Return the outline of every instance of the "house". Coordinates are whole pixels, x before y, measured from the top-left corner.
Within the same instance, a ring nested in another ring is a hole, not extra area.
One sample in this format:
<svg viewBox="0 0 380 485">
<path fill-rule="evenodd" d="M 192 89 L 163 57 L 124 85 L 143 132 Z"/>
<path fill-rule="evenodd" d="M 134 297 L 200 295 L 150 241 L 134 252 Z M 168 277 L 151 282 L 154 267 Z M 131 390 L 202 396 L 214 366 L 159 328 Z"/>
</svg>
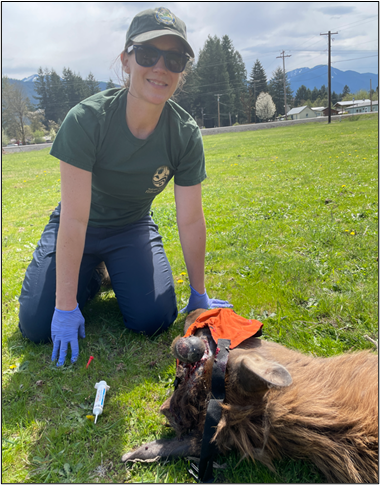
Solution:
<svg viewBox="0 0 380 485">
<path fill-rule="evenodd" d="M 366 113 L 371 112 L 371 103 L 370 101 L 368 102 L 354 103 L 353 105 L 346 108 L 346 111 L 351 114 L 358 113 Z M 372 112 L 378 112 L 378 101 L 372 101 Z"/>
<path fill-rule="evenodd" d="M 338 110 L 340 114 L 344 112 L 351 113 L 349 114 L 362 113 L 371 112 L 371 102 L 369 99 L 361 100 L 357 100 L 357 101 L 353 99 L 352 101 L 343 101 L 335 103 L 334 107 Z M 378 101 L 372 101 L 372 112 L 378 112 Z"/>
<path fill-rule="evenodd" d="M 329 114 L 329 112 L 328 107 L 317 107 L 315 108 L 311 108 L 316 114 L 317 117 L 322 116 L 328 116 Z M 338 115 L 339 113 L 337 109 L 331 108 L 331 110 L 330 114 L 333 115 Z"/>
<path fill-rule="evenodd" d="M 317 117 L 316 113 L 310 108 L 307 106 L 301 106 L 303 107 L 299 107 L 291 109 L 287 114 L 288 118 L 295 120 L 310 118 Z"/>
<path fill-rule="evenodd" d="M 321 116 L 325 116 L 324 115 L 323 111 L 327 108 L 321 107 L 313 107 L 315 108 L 311 108 L 315 113 L 317 117 Z"/>
</svg>

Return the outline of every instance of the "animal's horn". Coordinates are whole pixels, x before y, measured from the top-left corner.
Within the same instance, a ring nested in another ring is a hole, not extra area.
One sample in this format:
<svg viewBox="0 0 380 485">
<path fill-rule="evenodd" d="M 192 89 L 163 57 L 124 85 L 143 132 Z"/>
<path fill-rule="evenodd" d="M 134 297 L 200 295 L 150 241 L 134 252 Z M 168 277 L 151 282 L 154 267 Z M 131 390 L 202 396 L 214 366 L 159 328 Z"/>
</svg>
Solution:
<svg viewBox="0 0 380 485">
<path fill-rule="evenodd" d="M 195 363 L 201 359 L 205 351 L 205 345 L 202 339 L 194 336 L 177 338 L 173 343 L 172 349 L 174 354 L 176 358 L 183 362 L 190 363 Z"/>
</svg>

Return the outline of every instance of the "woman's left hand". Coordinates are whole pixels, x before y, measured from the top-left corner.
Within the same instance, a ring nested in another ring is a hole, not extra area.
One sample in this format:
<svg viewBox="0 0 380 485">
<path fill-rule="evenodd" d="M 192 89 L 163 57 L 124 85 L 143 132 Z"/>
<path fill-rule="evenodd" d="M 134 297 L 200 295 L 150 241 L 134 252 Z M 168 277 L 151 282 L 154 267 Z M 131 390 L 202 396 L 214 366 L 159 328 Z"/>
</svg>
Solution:
<svg viewBox="0 0 380 485">
<path fill-rule="evenodd" d="M 209 309 L 218 308 L 231 308 L 234 306 L 227 301 L 216 299 L 212 299 L 208 297 L 206 290 L 204 294 L 198 293 L 190 284 L 191 293 L 188 305 L 179 312 L 181 313 L 190 312 L 199 308 Z"/>
</svg>

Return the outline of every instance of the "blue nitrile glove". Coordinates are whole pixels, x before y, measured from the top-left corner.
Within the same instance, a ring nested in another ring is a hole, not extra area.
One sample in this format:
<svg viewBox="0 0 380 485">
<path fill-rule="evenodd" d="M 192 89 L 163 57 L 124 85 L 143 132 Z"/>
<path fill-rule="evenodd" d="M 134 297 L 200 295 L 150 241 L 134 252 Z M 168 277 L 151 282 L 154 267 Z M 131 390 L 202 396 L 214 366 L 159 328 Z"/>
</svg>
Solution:
<svg viewBox="0 0 380 485">
<path fill-rule="evenodd" d="M 52 320 L 51 329 L 51 334 L 53 345 L 52 361 L 56 360 L 59 350 L 59 356 L 57 366 L 62 366 L 65 360 L 68 348 L 68 344 L 70 343 L 71 351 L 72 352 L 71 361 L 73 363 L 77 360 L 79 353 L 78 333 L 81 338 L 85 338 L 85 321 L 77 303 L 77 307 L 71 311 L 65 311 L 55 308 Z"/>
<path fill-rule="evenodd" d="M 190 284 L 191 293 L 188 305 L 179 312 L 181 313 L 190 312 L 196 309 L 201 308 L 209 309 L 218 308 L 230 308 L 234 306 L 226 301 L 215 299 L 210 299 L 208 296 L 206 290 L 204 294 L 199 294 Z"/>
</svg>

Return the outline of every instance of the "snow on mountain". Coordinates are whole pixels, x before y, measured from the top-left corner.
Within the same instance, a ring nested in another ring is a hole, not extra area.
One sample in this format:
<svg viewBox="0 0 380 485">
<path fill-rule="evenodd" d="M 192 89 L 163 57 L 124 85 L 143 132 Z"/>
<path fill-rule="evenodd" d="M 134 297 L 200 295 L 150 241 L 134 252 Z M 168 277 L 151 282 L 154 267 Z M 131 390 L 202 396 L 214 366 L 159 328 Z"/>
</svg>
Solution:
<svg viewBox="0 0 380 485">
<path fill-rule="evenodd" d="M 332 91 L 334 91 L 338 94 L 342 93 L 345 85 L 349 86 L 351 94 L 363 89 L 363 90 L 370 91 L 370 80 L 372 83 L 372 89 L 376 90 L 378 83 L 378 74 L 370 73 L 359 73 L 355 71 L 342 71 L 333 67 L 331 69 L 331 77 Z M 286 73 L 290 82 L 292 91 L 295 95 L 299 87 L 303 85 L 312 90 L 315 88 L 320 89 L 322 85 L 328 86 L 328 69 L 327 65 L 319 65 L 312 68 L 300 68 Z"/>
<path fill-rule="evenodd" d="M 38 77 L 37 73 L 32 75 L 26 78 L 22 79 L 22 82 L 34 82 Z"/>
</svg>

